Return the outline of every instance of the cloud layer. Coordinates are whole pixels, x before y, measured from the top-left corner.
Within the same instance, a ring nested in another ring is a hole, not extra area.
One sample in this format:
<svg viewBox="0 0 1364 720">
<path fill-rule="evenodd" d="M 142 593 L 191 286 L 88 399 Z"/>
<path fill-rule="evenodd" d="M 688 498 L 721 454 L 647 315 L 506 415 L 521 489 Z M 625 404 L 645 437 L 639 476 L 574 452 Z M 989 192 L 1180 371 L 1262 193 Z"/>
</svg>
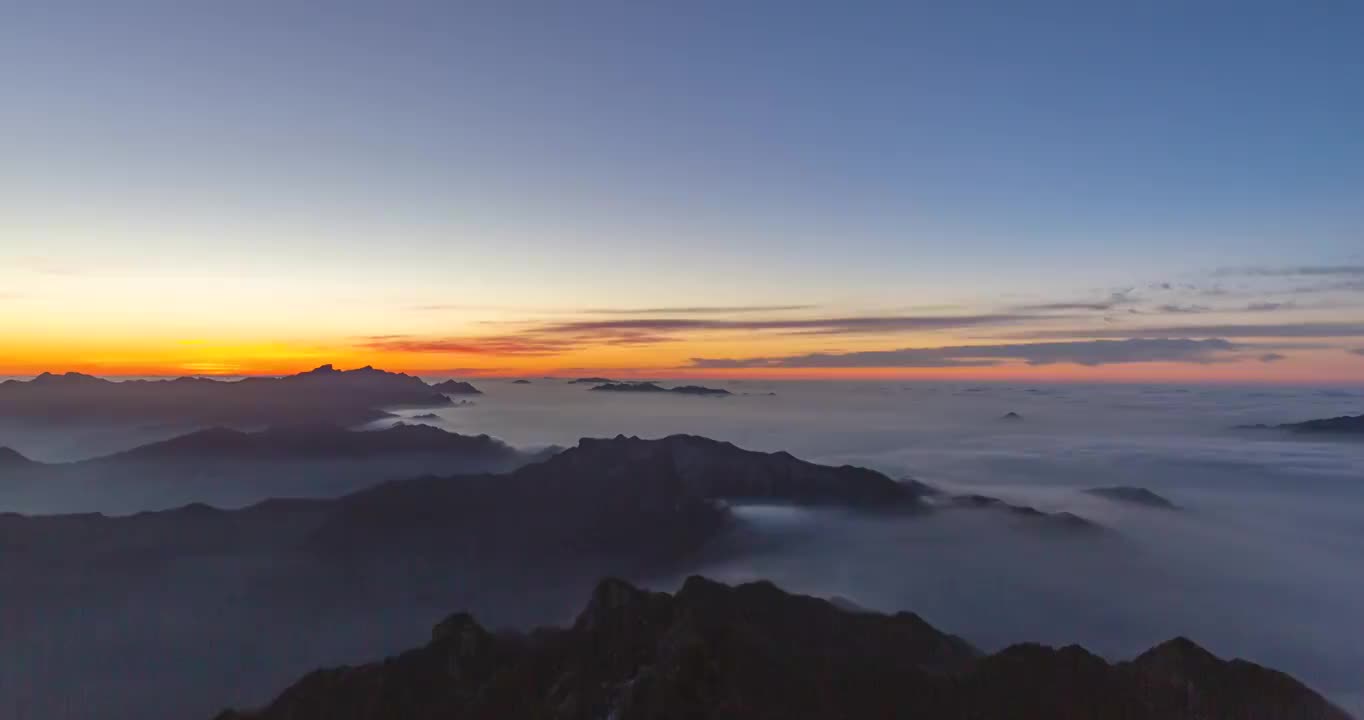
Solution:
<svg viewBox="0 0 1364 720">
<path fill-rule="evenodd" d="M 1138 339 L 937 347 L 839 353 L 814 353 L 781 357 L 737 358 L 693 358 L 690 367 L 712 369 L 777 368 L 894 368 L 977 367 L 997 365 L 1007 361 L 1020 361 L 1030 365 L 1071 363 L 1088 366 L 1144 362 L 1174 362 L 1207 363 L 1232 360 L 1241 346 L 1224 339 L 1212 338 L 1203 340 L 1179 339 Z"/>
</svg>

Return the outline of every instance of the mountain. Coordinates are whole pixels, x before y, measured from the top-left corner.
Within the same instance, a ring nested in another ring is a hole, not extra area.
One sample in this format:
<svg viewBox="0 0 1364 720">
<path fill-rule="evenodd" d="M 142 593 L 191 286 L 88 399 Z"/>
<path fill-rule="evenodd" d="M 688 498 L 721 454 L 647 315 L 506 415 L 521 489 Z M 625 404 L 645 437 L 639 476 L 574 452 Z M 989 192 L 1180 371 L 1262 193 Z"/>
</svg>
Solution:
<svg viewBox="0 0 1364 720">
<path fill-rule="evenodd" d="M 1265 424 L 1237 425 L 1235 429 L 1264 430 L 1284 430 L 1297 433 L 1331 435 L 1364 435 L 1364 415 L 1358 415 L 1309 420 L 1301 422 L 1272 425 Z"/>
<path fill-rule="evenodd" d="M 433 390 L 448 395 L 476 395 L 483 393 L 468 382 L 451 380 L 447 380 L 431 386 Z"/>
<path fill-rule="evenodd" d="M 1075 531 L 1088 531 L 1102 529 L 1095 523 L 1067 511 L 1045 512 L 1030 506 L 1012 504 L 995 497 L 978 494 L 960 494 L 948 497 L 950 507 L 1000 511 L 1012 518 L 1034 523 L 1037 527 L 1044 529 Z"/>
<path fill-rule="evenodd" d="M 27 468 L 37 464 L 17 451 L 7 447 L 0 447 L 0 469 L 8 469 L 13 470 L 21 468 Z"/>
<path fill-rule="evenodd" d="M 310 371 L 285 377 L 257 377 L 228 381 L 184 377 L 173 380 L 143 380 L 111 381 L 75 373 L 60 375 L 45 373 L 29 381 L 0 382 L 0 418 L 37 422 L 79 422 L 162 423 L 194 426 L 221 425 L 244 427 L 283 424 L 331 423 L 353 425 L 387 416 L 383 408 L 449 405 L 451 400 L 416 378 L 405 374 L 388 372 L 368 367 L 344 371 L 327 364 Z"/>
<path fill-rule="evenodd" d="M 426 619 L 457 607 L 470 609 L 495 627 L 526 627 L 564 617 L 603 575 L 642 581 L 680 576 L 771 549 L 774 538 L 735 507 L 744 504 L 827 508 L 844 520 L 915 523 L 933 514 L 977 512 L 933 503 L 918 484 L 893 480 L 869 469 L 812 464 L 785 453 L 760 453 L 702 437 L 680 435 L 654 440 L 625 437 L 583 440 L 575 447 L 508 472 L 421 476 L 379 483 L 339 497 L 272 499 L 228 510 L 199 503 L 117 517 L 94 514 L 34 516 L 0 514 L 0 598 L 4 598 L 7 654 L 0 652 L 0 674 L 27 695 L 31 717 L 129 718 L 205 716 L 231 701 L 260 702 L 309 667 L 349 662 L 397 651 L 421 636 Z M 327 486 L 329 476 L 369 461 L 348 457 L 328 465 L 326 472 L 295 473 L 290 467 L 315 467 L 308 461 L 277 462 L 279 448 L 300 448 L 292 436 L 267 441 L 216 430 L 115 463 L 128 468 L 180 468 L 150 476 L 120 475 L 154 485 L 157 498 L 179 488 L 222 487 L 220 479 L 196 480 L 196 469 L 218 465 L 201 459 L 225 448 L 268 446 L 261 462 L 226 485 L 251 489 Z M 1000 533 L 1033 533 L 1052 526 L 1049 520 L 1005 514 L 996 507 L 981 514 L 999 513 Z M 396 437 L 439 438 L 438 429 L 401 428 Z M 1047 543 L 1094 542 L 1102 536 L 1057 535 Z M 108 485 L 90 484 L 75 494 L 88 501 Z M 108 497 L 126 498 L 137 484 L 104 490 Z M 86 659 L 118 656 L 116 668 Z M 206 455 L 185 455 L 187 445 Z"/>
<path fill-rule="evenodd" d="M 1343 434 L 1364 435 L 1364 414 L 1355 416 L 1343 416 L 1331 418 L 1310 420 L 1303 422 L 1279 425 L 1278 428 L 1303 433 Z"/>
<path fill-rule="evenodd" d="M 1010 411 L 1000 417 L 1000 420 L 1005 421 L 1022 421 L 1023 417 L 1016 412 Z"/>
<path fill-rule="evenodd" d="M 528 635 L 488 632 L 467 613 L 454 614 L 435 626 L 426 645 L 376 663 L 311 672 L 257 712 L 224 711 L 217 720 L 377 720 L 391 718 L 610 718 L 614 720 L 706 718 L 798 719 L 920 717 L 944 720 L 990 718 L 1123 718 L 1127 720 L 1203 720 L 1209 718 L 1348 720 L 1348 715 L 1290 676 L 1241 660 L 1224 661 L 1182 637 L 1157 646 L 1129 662 L 1111 664 L 1078 646 L 1019 645 L 985 656 L 958 637 L 943 633 L 912 613 L 848 612 L 825 600 L 786 593 L 766 581 L 731 587 L 693 576 L 673 595 L 644 591 L 618 580 L 603 580 L 571 627 L 538 630 Z"/>
<path fill-rule="evenodd" d="M 671 392 L 683 394 L 700 395 L 731 395 L 730 391 L 718 388 L 712 388 L 701 386 L 687 385 L 685 386 L 678 386 L 670 389 Z"/>
<path fill-rule="evenodd" d="M 1173 502 L 1145 488 L 1128 486 L 1114 486 L 1086 489 L 1085 493 L 1106 499 L 1160 509 L 1173 510 L 1179 508 Z"/>
<path fill-rule="evenodd" d="M 15 460 L 0 449 L 0 467 L 10 470 L 0 478 L 0 506 L 35 513 L 95 511 L 121 513 L 169 508 L 195 501 L 233 508 L 272 497 L 334 497 L 395 478 L 420 475 L 507 471 L 547 457 L 552 451 L 524 453 L 486 435 L 464 436 L 425 425 L 399 425 L 376 431 L 353 431 L 325 425 L 275 427 L 261 432 L 245 432 L 221 427 L 202 430 L 116 454 L 78 462 L 49 464 Z"/>
<path fill-rule="evenodd" d="M 590 388 L 594 391 L 637 393 L 674 393 L 692 395 L 730 395 L 729 390 L 711 388 L 691 385 L 671 388 L 665 388 L 655 383 L 649 382 L 639 382 L 637 383 L 606 383 Z"/>
<path fill-rule="evenodd" d="M 465 436 L 428 425 L 400 423 L 385 429 L 370 431 L 353 431 L 334 425 L 288 426 L 271 428 L 260 432 L 245 432 L 224 428 L 214 428 L 198 431 L 169 440 L 142 446 L 106 459 L 150 459 L 188 456 L 199 460 L 224 456 L 234 459 L 262 458 L 369 457 L 390 453 L 452 451 L 499 459 L 510 459 L 518 454 L 513 448 L 487 435 Z"/>
</svg>

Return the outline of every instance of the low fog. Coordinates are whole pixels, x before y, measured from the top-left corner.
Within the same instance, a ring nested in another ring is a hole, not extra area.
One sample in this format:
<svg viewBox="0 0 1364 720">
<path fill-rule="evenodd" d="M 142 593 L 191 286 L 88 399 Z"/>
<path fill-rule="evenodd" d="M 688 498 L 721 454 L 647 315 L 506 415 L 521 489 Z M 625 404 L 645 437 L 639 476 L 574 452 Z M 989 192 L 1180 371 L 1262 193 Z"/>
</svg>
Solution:
<svg viewBox="0 0 1364 720">
<path fill-rule="evenodd" d="M 1238 424 L 1288 422 L 1364 411 L 1364 394 L 1357 390 L 915 384 L 713 383 L 737 394 L 722 398 L 595 393 L 583 386 L 542 379 L 525 386 L 490 379 L 474 404 L 435 410 L 436 417 L 414 420 L 463 433 L 487 433 L 522 448 L 573 444 L 583 436 L 699 434 L 766 451 L 784 450 L 816 462 L 862 465 L 952 492 L 980 493 L 1045 510 L 1067 510 L 1108 528 L 1096 534 L 1037 533 L 992 512 L 949 510 L 925 517 L 874 518 L 845 511 L 763 506 L 736 507 L 737 525 L 687 566 L 631 579 L 672 590 L 690 573 L 728 581 L 767 578 L 793 591 L 846 598 L 871 610 L 907 609 L 989 651 L 1014 642 L 1079 643 L 1111 658 L 1126 658 L 1175 635 L 1186 635 L 1221 656 L 1238 656 L 1288 672 L 1357 713 L 1364 711 L 1364 572 L 1364 443 L 1231 429 Z M 363 581 L 367 592 L 323 605 L 290 602 L 269 590 L 275 579 L 306 571 L 307 558 L 242 552 L 193 556 L 162 568 L 132 548 L 115 565 L 50 567 L 0 544 L 0 716 L 22 718 L 210 717 L 223 706 L 263 702 L 302 674 L 321 665 L 363 661 L 424 642 L 430 626 L 455 609 L 471 609 L 489 626 L 566 623 L 582 605 L 594 578 L 548 575 L 537 585 L 538 567 L 507 567 L 490 576 L 474 551 L 468 576 L 428 578 L 423 567 L 390 566 Z M 126 449 L 146 440 L 144 430 L 112 427 L 78 433 L 0 424 L 0 444 L 43 460 L 76 459 Z M 1082 490 L 1116 485 L 1149 487 L 1181 508 L 1160 510 L 1087 495 Z M 470 580 L 521 577 L 519 587 Z"/>
</svg>

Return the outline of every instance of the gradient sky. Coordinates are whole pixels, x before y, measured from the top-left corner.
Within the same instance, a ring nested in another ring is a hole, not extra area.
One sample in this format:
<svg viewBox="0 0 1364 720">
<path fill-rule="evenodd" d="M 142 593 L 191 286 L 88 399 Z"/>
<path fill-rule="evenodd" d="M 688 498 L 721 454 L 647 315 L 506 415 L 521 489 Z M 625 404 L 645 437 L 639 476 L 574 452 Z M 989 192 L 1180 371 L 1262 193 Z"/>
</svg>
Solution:
<svg viewBox="0 0 1364 720">
<path fill-rule="evenodd" d="M 516 373 L 1364 382 L 1364 199 L 1364 4 L 1353 2 L 1228 2 L 686 3 L 52 2 L 7 5 L 0 17 L 0 375 L 74 369 L 107 374 L 273 373 L 330 362 L 443 374 Z"/>
</svg>

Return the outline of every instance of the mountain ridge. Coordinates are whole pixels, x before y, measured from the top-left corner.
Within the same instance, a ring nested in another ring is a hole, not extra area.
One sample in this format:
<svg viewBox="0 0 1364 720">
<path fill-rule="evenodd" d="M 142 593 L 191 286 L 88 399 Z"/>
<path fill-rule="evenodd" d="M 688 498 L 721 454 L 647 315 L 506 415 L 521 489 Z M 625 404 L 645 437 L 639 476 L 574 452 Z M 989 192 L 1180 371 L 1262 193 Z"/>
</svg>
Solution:
<svg viewBox="0 0 1364 720">
<path fill-rule="evenodd" d="M 1027 642 L 987 656 L 958 637 L 941 632 L 913 613 L 848 612 L 823 599 L 787 593 L 766 580 L 732 587 L 693 575 L 673 594 L 644 591 L 616 578 L 601 580 L 578 618 L 566 628 L 543 628 L 527 634 L 490 634 L 468 612 L 453 613 L 434 627 L 428 644 L 377 663 L 311 671 L 258 711 L 224 710 L 216 720 L 377 720 L 381 718 L 611 718 L 615 720 L 705 718 L 933 717 L 945 720 L 992 717 L 1039 718 L 1123 717 L 1129 720 L 1200 720 L 1214 717 L 1297 720 L 1349 720 L 1349 716 L 1292 677 L 1242 660 L 1225 661 L 1184 638 L 1170 639 L 1129 661 L 1111 664 L 1077 645 L 1055 648 Z"/>
</svg>

